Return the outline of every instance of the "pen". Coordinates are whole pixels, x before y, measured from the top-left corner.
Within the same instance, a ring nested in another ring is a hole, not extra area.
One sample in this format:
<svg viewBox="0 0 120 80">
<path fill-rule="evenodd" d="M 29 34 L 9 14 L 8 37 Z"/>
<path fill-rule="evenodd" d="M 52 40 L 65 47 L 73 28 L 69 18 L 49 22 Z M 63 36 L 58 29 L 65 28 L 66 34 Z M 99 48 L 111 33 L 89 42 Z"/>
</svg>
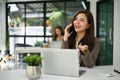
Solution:
<svg viewBox="0 0 120 80">
<path fill-rule="evenodd" d="M 118 73 L 119 75 L 120 73 L 120 71 L 119 71 L 115 69 L 114 68 L 114 72 Z"/>
</svg>

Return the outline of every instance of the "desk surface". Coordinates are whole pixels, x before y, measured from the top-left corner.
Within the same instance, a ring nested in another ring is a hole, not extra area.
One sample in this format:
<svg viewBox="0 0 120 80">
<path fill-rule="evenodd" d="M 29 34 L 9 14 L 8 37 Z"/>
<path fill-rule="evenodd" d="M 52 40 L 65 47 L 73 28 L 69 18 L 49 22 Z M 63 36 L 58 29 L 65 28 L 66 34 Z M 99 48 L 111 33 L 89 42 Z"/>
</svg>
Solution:
<svg viewBox="0 0 120 80">
<path fill-rule="evenodd" d="M 23 53 L 28 52 L 26 53 L 33 52 L 41 52 L 43 48 L 44 49 L 45 48 L 37 47 L 18 47 L 15 49 L 15 53 Z"/>
<path fill-rule="evenodd" d="M 55 75 L 41 74 L 41 75 L 40 79 L 37 80 L 119 80 L 120 78 L 120 74 L 115 73 L 113 70 L 113 66 L 97 66 L 93 68 L 91 68 L 81 67 L 82 70 L 86 70 L 86 72 L 82 75 L 79 77 L 73 77 L 63 76 Z M 25 70 L 19 70 L 21 69 L 17 70 L 6 70 L 0 71 L 0 80 L 28 80 L 25 74 Z M 112 77 L 108 77 L 106 76 L 100 75 L 100 73 L 111 73 L 116 75 Z"/>
</svg>

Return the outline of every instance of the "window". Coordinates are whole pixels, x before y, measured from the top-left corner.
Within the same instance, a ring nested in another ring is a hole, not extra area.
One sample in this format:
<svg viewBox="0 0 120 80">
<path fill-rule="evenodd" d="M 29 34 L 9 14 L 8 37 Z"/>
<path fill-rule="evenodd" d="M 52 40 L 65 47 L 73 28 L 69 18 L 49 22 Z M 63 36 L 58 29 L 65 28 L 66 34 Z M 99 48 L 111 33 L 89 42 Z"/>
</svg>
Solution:
<svg viewBox="0 0 120 80">
<path fill-rule="evenodd" d="M 98 18 L 97 23 L 98 21 L 97 25 L 98 29 L 97 27 L 97 36 L 100 37 L 101 44 L 100 49 L 100 54 L 98 60 L 98 65 L 112 65 L 113 63 L 113 0 L 108 0 L 110 1 L 101 1 L 97 3 L 97 9 L 98 7 L 97 11 L 98 9 L 97 13 L 98 12 L 97 14 Z"/>
<path fill-rule="evenodd" d="M 21 2 L 7 3 L 7 7 L 6 11 L 7 15 L 7 22 L 6 20 L 7 27 L 6 25 L 9 35 L 6 35 L 9 37 L 10 43 L 10 49 L 11 53 L 15 53 L 14 52 L 15 47 L 19 47 L 15 44 L 23 44 L 25 46 L 29 45 L 33 47 L 36 46 L 42 47 L 43 42 L 44 43 L 48 43 L 48 44 L 52 41 L 53 31 L 54 28 L 59 25 L 64 29 L 66 25 L 67 24 L 71 23 L 73 17 L 75 13 L 79 10 L 85 9 L 85 6 L 88 7 L 88 6 L 84 5 L 83 7 L 83 2 L 82 2 L 78 0 L 74 1 L 70 0 L 72 1 L 46 1 L 28 2 Z"/>
</svg>

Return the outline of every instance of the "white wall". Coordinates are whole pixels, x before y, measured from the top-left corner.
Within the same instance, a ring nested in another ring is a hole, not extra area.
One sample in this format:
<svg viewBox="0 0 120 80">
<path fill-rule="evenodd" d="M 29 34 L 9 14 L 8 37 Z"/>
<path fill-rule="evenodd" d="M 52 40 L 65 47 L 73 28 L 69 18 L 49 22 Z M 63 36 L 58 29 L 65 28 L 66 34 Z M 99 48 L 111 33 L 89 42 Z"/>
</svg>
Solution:
<svg viewBox="0 0 120 80">
<path fill-rule="evenodd" d="M 1 24 L 2 19 L 1 19 L 0 20 L 0 51 L 1 49 L 1 32 L 2 30 L 1 27 L 2 29 Z M 0 0 L 0 12 L 1 11 L 1 7 L 2 3 Z M 1 12 L 0 13 L 0 18 L 1 18 L 1 14 Z"/>
<path fill-rule="evenodd" d="M 3 50 L 1 51 L 5 50 L 5 36 L 6 34 L 5 29 L 6 31 L 5 22 L 5 3 L 0 0 L 0 50 Z"/>
<path fill-rule="evenodd" d="M 120 8 L 119 10 L 120 4 L 120 0 L 114 0 L 114 46 L 113 53 L 114 53 L 113 57 L 114 55 L 113 60 L 114 58 L 113 63 L 116 68 L 119 68 L 120 71 L 120 61 L 119 63 L 120 59 L 120 36 L 119 38 L 120 30 Z"/>
</svg>

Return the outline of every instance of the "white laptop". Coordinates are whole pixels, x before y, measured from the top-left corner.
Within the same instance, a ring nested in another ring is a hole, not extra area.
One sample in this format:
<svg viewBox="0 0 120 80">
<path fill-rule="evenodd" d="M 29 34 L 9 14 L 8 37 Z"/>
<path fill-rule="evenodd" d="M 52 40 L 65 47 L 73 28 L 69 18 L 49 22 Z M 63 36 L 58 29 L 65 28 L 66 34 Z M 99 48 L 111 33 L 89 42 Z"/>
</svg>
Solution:
<svg viewBox="0 0 120 80">
<path fill-rule="evenodd" d="M 61 48 L 62 42 L 63 41 L 52 41 L 50 45 L 50 48 Z"/>
<path fill-rule="evenodd" d="M 78 53 L 76 49 L 72 50 L 74 49 L 59 49 L 49 48 L 45 48 L 47 49 L 43 49 L 42 54 L 42 55 L 44 58 L 42 62 L 42 65 L 43 73 L 50 74 L 60 75 L 69 76 L 77 76 L 75 77 L 79 76 L 79 62 Z"/>
</svg>

